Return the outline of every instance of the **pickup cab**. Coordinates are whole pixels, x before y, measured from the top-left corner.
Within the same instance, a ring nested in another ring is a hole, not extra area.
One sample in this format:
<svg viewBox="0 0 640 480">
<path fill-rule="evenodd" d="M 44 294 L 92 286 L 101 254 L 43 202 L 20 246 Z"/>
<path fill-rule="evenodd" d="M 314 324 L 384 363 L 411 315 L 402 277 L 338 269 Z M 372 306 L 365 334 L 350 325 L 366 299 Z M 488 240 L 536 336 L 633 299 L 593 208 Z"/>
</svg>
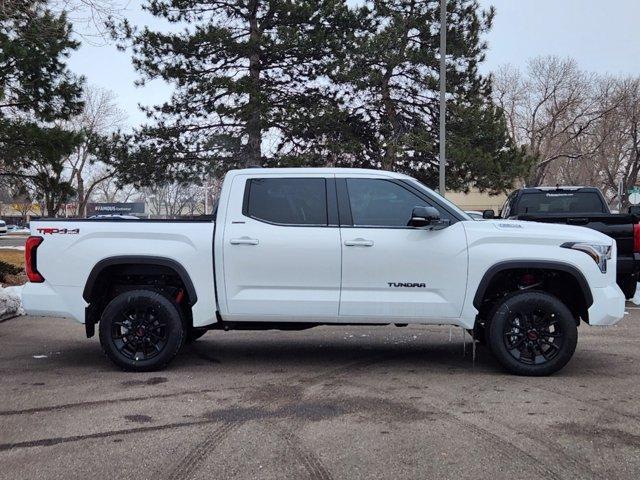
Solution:
<svg viewBox="0 0 640 480">
<path fill-rule="evenodd" d="M 528 221 L 583 226 L 603 233 L 616 241 L 617 249 L 616 263 L 617 267 L 617 282 L 626 298 L 632 298 L 636 291 L 640 269 L 640 225 L 635 215 L 611 213 L 605 199 L 600 190 L 594 187 L 564 186 L 546 187 L 523 188 L 512 192 L 506 201 L 500 213 L 500 218 Z"/>
<path fill-rule="evenodd" d="M 580 320 L 590 325 L 612 325 L 623 317 L 625 298 L 616 283 L 615 241 L 597 231 L 579 227 L 503 220 L 487 222 L 474 221 L 460 209 L 413 178 L 401 174 L 377 170 L 292 168 L 234 170 L 226 174 L 215 216 L 194 221 L 45 219 L 32 222 L 25 253 L 29 282 L 23 290 L 23 304 L 28 314 L 72 318 L 85 325 L 87 337 L 92 337 L 97 324 L 104 353 L 121 368 L 142 372 L 166 366 L 186 342 L 193 341 L 208 330 L 261 329 L 302 330 L 320 325 L 423 324 L 455 325 L 467 329 L 480 344 L 485 342 L 507 371 L 525 375 L 548 375 L 562 368 L 574 354 Z"/>
</svg>

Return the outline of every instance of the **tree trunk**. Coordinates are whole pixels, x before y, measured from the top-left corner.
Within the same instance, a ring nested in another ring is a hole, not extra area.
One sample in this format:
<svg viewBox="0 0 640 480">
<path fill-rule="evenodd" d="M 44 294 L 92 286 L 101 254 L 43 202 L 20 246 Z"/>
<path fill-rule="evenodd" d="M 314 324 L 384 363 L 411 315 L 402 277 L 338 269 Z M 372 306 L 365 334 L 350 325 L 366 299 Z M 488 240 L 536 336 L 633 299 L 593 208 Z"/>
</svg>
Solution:
<svg viewBox="0 0 640 480">
<path fill-rule="evenodd" d="M 81 217 L 85 216 L 85 207 L 86 203 L 85 194 L 84 181 L 82 177 L 80 170 L 76 175 L 77 187 L 77 203 L 76 214 Z"/>
<path fill-rule="evenodd" d="M 245 165 L 261 165 L 262 156 L 261 151 L 261 111 L 260 78 L 261 69 L 260 56 L 260 38 L 261 34 L 258 24 L 258 10 L 259 0 L 252 0 L 251 5 L 250 28 L 249 45 L 250 43 L 249 68 L 250 88 L 248 110 L 249 108 L 249 116 L 246 127 L 248 137 L 247 150 L 244 161 Z"/>
<path fill-rule="evenodd" d="M 382 164 L 384 170 L 392 170 L 397 156 L 397 144 L 400 133 L 400 125 L 398 121 L 397 112 L 391 96 L 390 88 L 389 84 L 391 76 L 391 71 L 387 71 L 382 81 L 381 90 L 382 99 L 388 128 L 389 132 L 385 139 L 386 147 Z"/>
<path fill-rule="evenodd" d="M 54 195 L 46 194 L 45 193 L 45 198 L 46 216 L 52 218 L 56 216 L 57 214 L 58 209 L 56 208 L 56 204 Z"/>
<path fill-rule="evenodd" d="M 526 187 L 535 187 L 540 186 L 544 179 L 545 174 L 548 163 L 543 165 L 537 164 L 532 166 L 529 174 L 526 180 Z"/>
</svg>

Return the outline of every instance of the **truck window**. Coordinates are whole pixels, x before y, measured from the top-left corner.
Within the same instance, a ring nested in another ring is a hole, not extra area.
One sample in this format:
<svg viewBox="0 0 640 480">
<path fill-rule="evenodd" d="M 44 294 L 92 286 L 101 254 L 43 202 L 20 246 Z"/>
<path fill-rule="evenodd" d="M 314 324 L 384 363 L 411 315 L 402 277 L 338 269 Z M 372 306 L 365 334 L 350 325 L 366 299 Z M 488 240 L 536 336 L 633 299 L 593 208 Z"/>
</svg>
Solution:
<svg viewBox="0 0 640 480">
<path fill-rule="evenodd" d="M 412 211 L 415 206 L 434 206 L 400 185 L 387 180 L 369 179 L 347 179 L 347 187 L 354 226 L 405 227 L 411 217 Z M 451 218 L 449 214 L 436 206 L 440 212 L 442 218 Z"/>
<path fill-rule="evenodd" d="M 258 220 L 281 225 L 304 225 L 327 226 L 327 212 L 326 181 L 322 178 L 254 178 L 247 181 L 243 214 Z"/>
<path fill-rule="evenodd" d="M 517 206 L 517 214 L 521 215 L 526 214 L 560 214 L 591 213 L 606 213 L 601 198 L 597 192 L 543 191 L 537 192 L 528 192 L 523 194 L 520 199 Z"/>
</svg>

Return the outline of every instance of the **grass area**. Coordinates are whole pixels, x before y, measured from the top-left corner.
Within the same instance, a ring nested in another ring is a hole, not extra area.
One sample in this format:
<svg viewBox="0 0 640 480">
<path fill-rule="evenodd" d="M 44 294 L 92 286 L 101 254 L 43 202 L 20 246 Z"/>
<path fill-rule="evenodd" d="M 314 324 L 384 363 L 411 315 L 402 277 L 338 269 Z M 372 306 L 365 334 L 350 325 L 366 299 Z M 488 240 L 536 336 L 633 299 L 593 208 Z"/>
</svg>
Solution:
<svg viewBox="0 0 640 480">
<path fill-rule="evenodd" d="M 0 248 L 0 260 L 11 264 L 24 269 L 24 251 L 9 249 L 4 249 Z"/>
</svg>

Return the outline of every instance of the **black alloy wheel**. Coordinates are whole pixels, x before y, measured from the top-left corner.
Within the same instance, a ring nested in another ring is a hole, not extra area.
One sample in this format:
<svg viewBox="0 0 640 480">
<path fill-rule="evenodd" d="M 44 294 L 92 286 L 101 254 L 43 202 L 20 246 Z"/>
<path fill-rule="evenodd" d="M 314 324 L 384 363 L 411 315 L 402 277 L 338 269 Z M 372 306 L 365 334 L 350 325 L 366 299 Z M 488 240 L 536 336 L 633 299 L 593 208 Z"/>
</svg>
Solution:
<svg viewBox="0 0 640 480">
<path fill-rule="evenodd" d="M 538 365 L 552 360 L 561 351 L 564 338 L 564 334 L 556 313 L 547 311 L 534 305 L 527 305 L 526 307 L 511 313 L 508 320 L 505 324 L 503 333 L 505 346 L 511 356 L 522 363 Z"/>
<path fill-rule="evenodd" d="M 132 360 L 138 361 L 151 359 L 158 355 L 166 345 L 169 331 L 166 319 L 161 316 L 152 306 L 140 306 L 121 310 L 120 318 L 111 322 L 111 338 L 115 346 L 121 354 Z"/>
<path fill-rule="evenodd" d="M 167 365 L 178 352 L 184 343 L 185 333 L 184 324 L 178 307 L 170 300 L 159 293 L 147 290 L 137 290 L 123 293 L 112 300 L 105 308 L 100 321 L 100 341 L 104 352 L 113 362 L 125 370 L 140 371 L 148 371 L 160 369 Z"/>
<path fill-rule="evenodd" d="M 532 376 L 549 375 L 563 368 L 571 358 L 577 345 L 577 327 L 575 318 L 566 306 L 555 296 L 542 291 L 525 291 L 508 296 L 494 310 L 489 326 L 488 339 L 492 351 L 501 364 L 513 373 Z"/>
</svg>

